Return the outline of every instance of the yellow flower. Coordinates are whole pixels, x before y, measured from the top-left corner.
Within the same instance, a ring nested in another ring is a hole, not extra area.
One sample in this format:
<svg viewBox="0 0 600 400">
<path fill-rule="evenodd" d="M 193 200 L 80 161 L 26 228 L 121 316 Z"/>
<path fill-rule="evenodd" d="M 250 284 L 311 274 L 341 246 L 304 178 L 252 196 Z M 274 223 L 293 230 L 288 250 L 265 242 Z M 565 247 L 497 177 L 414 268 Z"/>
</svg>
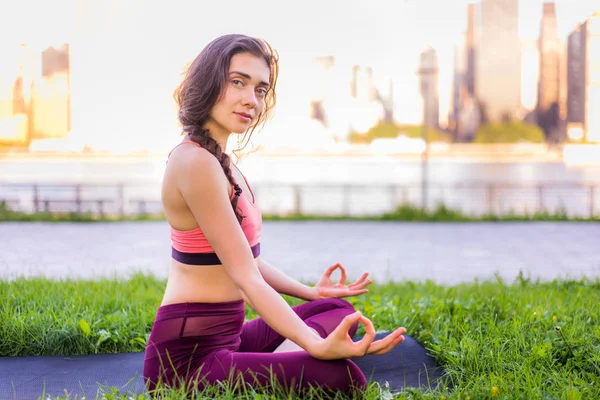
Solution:
<svg viewBox="0 0 600 400">
<path fill-rule="evenodd" d="M 442 395 L 440 398 L 440 400 L 446 400 L 446 397 Z"/>
<path fill-rule="evenodd" d="M 498 387 L 495 386 L 491 388 L 491 393 L 492 397 L 496 397 L 498 395 L 499 391 Z"/>
<path fill-rule="evenodd" d="M 553 322 L 556 323 L 557 321 L 557 317 L 555 316 L 553 316 Z"/>
</svg>

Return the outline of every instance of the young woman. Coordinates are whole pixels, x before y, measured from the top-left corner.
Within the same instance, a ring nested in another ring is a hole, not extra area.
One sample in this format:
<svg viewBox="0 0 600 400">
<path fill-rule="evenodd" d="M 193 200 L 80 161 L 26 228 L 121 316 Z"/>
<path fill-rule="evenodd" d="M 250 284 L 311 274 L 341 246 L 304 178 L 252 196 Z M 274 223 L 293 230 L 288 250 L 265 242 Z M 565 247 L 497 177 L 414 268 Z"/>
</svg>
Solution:
<svg viewBox="0 0 600 400">
<path fill-rule="evenodd" d="M 225 35 L 214 40 L 195 59 L 175 94 L 185 137 L 170 153 L 163 181 L 162 196 L 164 211 L 170 227 L 172 244 L 172 262 L 163 300 L 158 310 L 145 353 L 144 378 L 150 391 L 159 383 L 165 386 L 203 387 L 217 382 L 238 379 L 253 385 L 268 385 L 273 376 L 283 388 L 297 391 L 316 385 L 328 390 L 349 392 L 356 388 L 365 389 L 366 377 L 349 358 L 388 352 L 403 340 L 404 328 L 399 328 L 382 340 L 374 341 L 375 331 L 372 323 L 348 302 L 339 298 L 365 293 L 370 282 L 365 274 L 352 284 L 346 285 L 344 268 L 338 264 L 329 267 L 315 287 L 308 287 L 286 276 L 260 257 L 261 214 L 249 184 L 225 152 L 230 134 L 252 133 L 265 119 L 274 106 L 278 63 L 276 54 L 265 41 L 241 35 Z M 286 294 L 310 301 L 291 308 L 279 293 Z M 244 301 L 261 317 L 245 323 Z M 352 341 L 359 322 L 365 325 L 366 333 L 362 341 Z M 338 268 L 343 275 L 338 284 L 331 282 L 330 275 Z"/>
</svg>

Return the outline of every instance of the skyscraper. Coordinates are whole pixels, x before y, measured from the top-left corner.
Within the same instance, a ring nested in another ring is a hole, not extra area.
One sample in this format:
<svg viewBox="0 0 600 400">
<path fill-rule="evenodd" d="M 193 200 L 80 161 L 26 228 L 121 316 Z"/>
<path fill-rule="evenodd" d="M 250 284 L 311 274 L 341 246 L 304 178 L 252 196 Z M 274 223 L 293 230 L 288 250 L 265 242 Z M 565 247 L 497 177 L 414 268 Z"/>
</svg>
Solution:
<svg viewBox="0 0 600 400">
<path fill-rule="evenodd" d="M 545 3 L 543 6 L 543 12 L 540 35 L 538 42 L 538 46 L 540 58 L 537 109 L 543 111 L 549 109 L 553 103 L 558 102 L 559 94 L 559 43 L 555 10 L 555 3 Z"/>
<path fill-rule="evenodd" d="M 492 121 L 496 121 L 506 118 L 513 118 L 517 116 L 521 108 L 521 55 L 520 40 L 518 32 L 518 0 L 481 0 L 476 9 L 476 13 L 475 91 L 478 100 L 484 108 L 487 118 Z"/>
<path fill-rule="evenodd" d="M 558 36 L 555 8 L 555 3 L 544 3 L 540 34 L 538 40 L 539 62 L 539 75 L 537 95 L 536 115 L 539 126 L 544 130 L 547 139 L 552 140 L 558 140 L 557 136 L 557 131 L 560 121 L 559 96 L 560 51 L 560 42 Z"/>
<path fill-rule="evenodd" d="M 465 77 L 468 95 L 473 97 L 475 94 L 475 70 L 476 54 L 475 56 L 476 48 L 475 24 L 476 22 L 476 4 L 469 4 L 468 7 L 467 27 L 466 36 L 466 62 Z"/>
<path fill-rule="evenodd" d="M 438 128 L 439 122 L 439 99 L 438 76 L 438 58 L 436 50 L 429 45 L 421 54 L 419 66 L 421 71 L 420 78 L 420 83 L 421 93 L 423 100 L 423 113 L 424 125 L 431 128 Z"/>
<path fill-rule="evenodd" d="M 452 97 L 452 110 L 449 119 L 454 135 L 454 140 L 459 142 L 470 141 L 472 140 L 479 126 L 480 115 L 479 114 L 479 107 L 475 97 L 476 93 L 475 86 L 476 64 L 476 26 L 477 6 L 474 4 L 469 4 L 467 10 L 467 27 L 465 32 L 461 36 L 455 49 L 454 60 L 453 88 Z"/>
<path fill-rule="evenodd" d="M 351 96 L 362 101 L 369 102 L 373 101 L 377 99 L 377 92 L 374 81 L 373 69 L 369 66 L 365 67 L 354 65 L 352 69 Z"/>
<path fill-rule="evenodd" d="M 65 138 L 71 131 L 71 105 L 70 82 L 70 44 L 62 44 L 54 47 L 49 47 L 41 52 L 41 73 L 36 84 L 34 103 L 33 118 L 35 129 L 33 133 L 33 139 Z"/>
<path fill-rule="evenodd" d="M 570 34 L 568 39 L 567 62 L 567 129 L 581 131 L 583 139 L 593 142 L 600 142 L 600 71 L 597 67 L 600 63 L 600 12 L 596 12 L 593 16 L 578 26 L 576 30 Z"/>
</svg>

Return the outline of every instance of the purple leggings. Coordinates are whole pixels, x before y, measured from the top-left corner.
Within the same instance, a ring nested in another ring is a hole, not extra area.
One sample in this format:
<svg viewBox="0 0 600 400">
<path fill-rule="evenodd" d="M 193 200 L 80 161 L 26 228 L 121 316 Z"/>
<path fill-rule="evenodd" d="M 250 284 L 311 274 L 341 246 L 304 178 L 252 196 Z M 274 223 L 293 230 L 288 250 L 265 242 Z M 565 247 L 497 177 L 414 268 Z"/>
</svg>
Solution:
<svg viewBox="0 0 600 400">
<path fill-rule="evenodd" d="M 223 303 L 182 303 L 159 307 L 146 349 L 143 374 L 148 389 L 152 390 L 159 381 L 164 386 L 179 386 L 183 384 L 190 388 L 197 384 L 198 389 L 234 378 L 240 378 L 253 385 L 268 386 L 274 376 L 281 388 L 296 391 L 306 389 L 311 386 L 318 386 L 326 390 L 350 393 L 356 388 L 365 390 L 366 386 L 366 377 L 353 361 L 346 359 L 327 361 L 314 358 L 304 351 L 272 353 L 285 339 L 270 327 L 260 318 L 244 322 L 245 313 L 243 300 Z M 323 337 L 329 335 L 346 315 L 353 313 L 355 309 L 348 301 L 340 299 L 324 299 L 304 303 L 293 308 L 296 314 Z M 354 324 L 349 332 L 351 338 L 355 335 L 358 324 Z"/>
</svg>

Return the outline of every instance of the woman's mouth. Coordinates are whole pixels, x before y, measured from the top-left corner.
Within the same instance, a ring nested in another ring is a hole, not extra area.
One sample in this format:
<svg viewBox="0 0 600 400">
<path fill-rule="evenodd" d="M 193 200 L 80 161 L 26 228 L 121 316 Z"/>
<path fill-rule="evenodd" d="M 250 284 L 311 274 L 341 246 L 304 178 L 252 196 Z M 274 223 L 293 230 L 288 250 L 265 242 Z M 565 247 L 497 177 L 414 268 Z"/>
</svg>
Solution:
<svg viewBox="0 0 600 400">
<path fill-rule="evenodd" d="M 249 115 L 237 113 L 233 113 L 236 115 L 241 119 L 244 121 L 248 122 L 251 121 L 252 118 Z"/>
</svg>

